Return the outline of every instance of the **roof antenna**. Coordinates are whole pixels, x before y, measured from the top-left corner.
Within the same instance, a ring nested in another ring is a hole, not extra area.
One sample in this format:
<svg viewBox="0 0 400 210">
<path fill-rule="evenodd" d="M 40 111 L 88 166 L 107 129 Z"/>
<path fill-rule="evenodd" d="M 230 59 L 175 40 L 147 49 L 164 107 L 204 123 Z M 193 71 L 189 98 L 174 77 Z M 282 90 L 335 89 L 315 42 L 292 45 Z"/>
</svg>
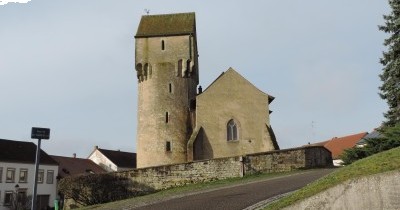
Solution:
<svg viewBox="0 0 400 210">
<path fill-rule="evenodd" d="M 314 141 L 315 139 L 315 124 L 316 122 L 312 120 L 311 125 L 312 133 L 312 137 Z"/>
<path fill-rule="evenodd" d="M 148 9 L 144 9 L 145 12 L 148 16 L 150 12 L 150 10 Z"/>
</svg>

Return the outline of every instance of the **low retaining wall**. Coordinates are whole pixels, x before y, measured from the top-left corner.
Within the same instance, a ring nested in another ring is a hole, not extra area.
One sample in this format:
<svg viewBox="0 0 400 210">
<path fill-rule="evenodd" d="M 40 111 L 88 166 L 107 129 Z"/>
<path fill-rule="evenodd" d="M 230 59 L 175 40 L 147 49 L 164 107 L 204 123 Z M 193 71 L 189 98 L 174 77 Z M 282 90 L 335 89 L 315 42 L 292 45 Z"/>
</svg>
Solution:
<svg viewBox="0 0 400 210">
<path fill-rule="evenodd" d="M 116 175 L 128 178 L 136 182 L 145 184 L 157 190 L 162 189 L 189 184 L 243 176 L 258 173 L 264 173 L 290 171 L 295 169 L 304 168 L 327 167 L 332 166 L 331 152 L 325 148 L 320 146 L 313 147 L 304 147 L 275 151 L 247 155 L 243 156 L 222 158 L 171 165 L 167 165 L 155 167 L 144 168 L 121 172 L 115 172 Z"/>
<path fill-rule="evenodd" d="M 227 158 L 224 158 L 193 162 L 187 163 L 144 168 L 120 172 L 114 172 L 119 176 L 125 177 L 139 183 L 143 183 L 157 190 L 194 183 L 205 182 L 216 180 L 243 176 L 243 167 L 239 157 L 231 157 Z"/>
<path fill-rule="evenodd" d="M 327 167 L 332 166 L 332 159 L 331 152 L 324 147 L 320 146 L 312 146 L 308 147 L 304 147 L 288 149 L 248 155 L 244 157 L 244 171 L 245 175 L 253 174 L 258 173 L 264 173 L 279 172 L 290 171 L 294 169 L 306 168 Z"/>
<path fill-rule="evenodd" d="M 400 205 L 399 196 L 400 198 L 400 171 L 394 171 L 372 175 L 352 180 L 346 182 L 326 190 L 313 196 L 298 202 L 291 206 L 284 208 L 285 210 L 298 209 L 388 209 L 399 209 Z"/>
</svg>

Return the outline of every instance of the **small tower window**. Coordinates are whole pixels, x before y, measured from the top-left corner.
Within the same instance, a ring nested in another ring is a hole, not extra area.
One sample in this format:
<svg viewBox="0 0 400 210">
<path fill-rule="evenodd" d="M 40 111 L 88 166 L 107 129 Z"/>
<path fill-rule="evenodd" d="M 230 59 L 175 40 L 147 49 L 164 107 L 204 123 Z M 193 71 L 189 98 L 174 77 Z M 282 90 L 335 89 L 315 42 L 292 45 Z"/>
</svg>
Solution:
<svg viewBox="0 0 400 210">
<path fill-rule="evenodd" d="M 232 119 L 228 122 L 227 127 L 227 141 L 239 140 L 238 139 L 238 127 L 236 122 L 234 122 L 236 121 Z"/>
<path fill-rule="evenodd" d="M 169 152 L 171 151 L 171 142 L 170 141 L 166 141 L 166 151 Z"/>
<path fill-rule="evenodd" d="M 172 85 L 173 84 L 169 83 L 169 93 L 172 93 Z"/>
<path fill-rule="evenodd" d="M 165 41 L 163 39 L 161 42 L 161 49 L 164 50 L 165 50 Z"/>
<path fill-rule="evenodd" d="M 169 114 L 170 113 L 166 112 L 165 117 L 165 122 L 168 123 L 169 121 Z"/>
</svg>

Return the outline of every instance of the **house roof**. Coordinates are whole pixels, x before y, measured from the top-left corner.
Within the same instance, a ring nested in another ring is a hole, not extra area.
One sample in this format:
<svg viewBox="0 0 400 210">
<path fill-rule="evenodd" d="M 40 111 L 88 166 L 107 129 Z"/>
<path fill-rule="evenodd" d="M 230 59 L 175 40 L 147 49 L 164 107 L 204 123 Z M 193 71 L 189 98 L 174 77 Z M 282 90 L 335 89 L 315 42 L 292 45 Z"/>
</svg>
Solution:
<svg viewBox="0 0 400 210">
<path fill-rule="evenodd" d="M 165 14 L 157 15 L 146 15 L 142 16 L 135 38 L 145 37 L 169 36 L 178 35 L 186 35 L 195 34 L 196 29 L 195 28 L 195 13 L 194 12 L 190 13 Z"/>
<path fill-rule="evenodd" d="M 357 143 L 358 145 L 362 145 L 365 144 L 367 139 L 380 138 L 382 138 L 381 132 L 380 134 L 377 130 L 372 131 L 371 133 L 369 133 L 359 141 Z"/>
<path fill-rule="evenodd" d="M 56 156 L 51 155 L 51 156 L 59 165 L 59 170 L 58 175 L 62 177 L 61 178 L 69 176 L 75 176 L 79 175 L 95 173 L 95 174 L 107 172 L 105 170 L 91 160 L 90 159 L 86 159 L 70 157 Z"/>
<path fill-rule="evenodd" d="M 136 153 L 134 153 L 119 151 L 110 150 L 102 149 L 99 148 L 98 150 L 118 167 L 127 168 L 136 168 Z"/>
<path fill-rule="evenodd" d="M 333 160 L 334 159 L 338 159 L 345 149 L 348 149 L 354 147 L 358 141 L 359 141 L 368 134 L 367 132 L 363 132 L 361 133 L 355 134 L 342 137 L 335 137 L 329 140 L 312 144 L 306 145 L 307 146 L 319 146 L 323 145 L 326 148 L 331 151 Z"/>
<path fill-rule="evenodd" d="M 36 150 L 37 146 L 32 142 L 28 142 L 18 141 L 12 140 L 0 139 L 0 162 L 28 163 L 34 164 L 36 160 Z M 58 163 L 54 160 L 46 153 L 41 149 L 40 154 L 40 164 L 51 165 L 58 165 Z"/>
</svg>

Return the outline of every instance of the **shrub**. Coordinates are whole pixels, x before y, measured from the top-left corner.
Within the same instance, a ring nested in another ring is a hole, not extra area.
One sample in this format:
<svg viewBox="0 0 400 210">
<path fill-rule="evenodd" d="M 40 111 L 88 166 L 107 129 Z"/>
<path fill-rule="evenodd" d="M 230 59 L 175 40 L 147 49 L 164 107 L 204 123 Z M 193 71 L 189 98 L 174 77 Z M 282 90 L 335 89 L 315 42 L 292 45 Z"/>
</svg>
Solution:
<svg viewBox="0 0 400 210">
<path fill-rule="evenodd" d="M 86 175 L 74 177 L 67 177 L 60 180 L 59 187 L 59 191 L 63 194 L 65 198 L 74 200 L 77 203 L 84 206 L 88 205 L 92 205 L 114 201 L 128 198 L 136 196 L 141 195 L 147 194 L 154 191 L 154 189 L 150 187 L 138 183 L 131 180 L 127 178 L 118 176 L 114 173 L 109 173 L 105 174 L 96 174 Z"/>
<path fill-rule="evenodd" d="M 340 158 L 343 160 L 343 165 L 348 165 L 355 161 L 369 156 L 374 154 L 394 148 L 400 146 L 400 124 L 397 124 L 393 127 L 387 127 L 381 131 L 383 135 L 379 138 L 366 139 L 366 146 L 362 147 L 355 147 L 344 151 Z"/>
</svg>

